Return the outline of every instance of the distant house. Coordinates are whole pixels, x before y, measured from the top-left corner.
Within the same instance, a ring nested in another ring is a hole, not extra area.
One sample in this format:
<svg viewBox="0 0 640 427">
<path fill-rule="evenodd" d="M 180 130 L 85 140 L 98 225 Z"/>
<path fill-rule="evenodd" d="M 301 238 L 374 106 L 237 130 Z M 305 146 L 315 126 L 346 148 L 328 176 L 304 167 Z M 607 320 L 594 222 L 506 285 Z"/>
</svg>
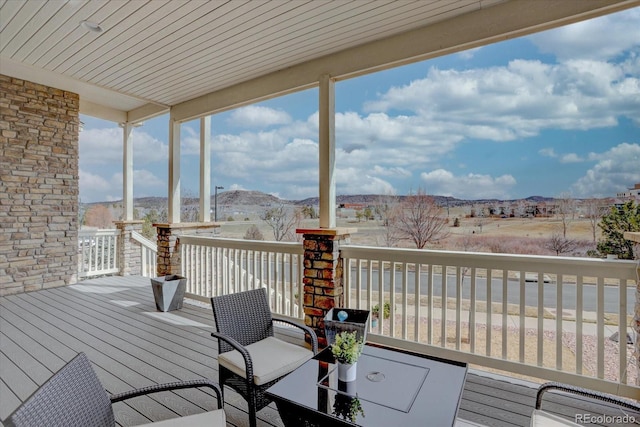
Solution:
<svg viewBox="0 0 640 427">
<path fill-rule="evenodd" d="M 640 201 L 640 183 L 636 183 L 633 187 L 628 189 L 629 191 L 618 193 L 617 193 L 616 197 L 625 200 L 633 200 Z"/>
</svg>

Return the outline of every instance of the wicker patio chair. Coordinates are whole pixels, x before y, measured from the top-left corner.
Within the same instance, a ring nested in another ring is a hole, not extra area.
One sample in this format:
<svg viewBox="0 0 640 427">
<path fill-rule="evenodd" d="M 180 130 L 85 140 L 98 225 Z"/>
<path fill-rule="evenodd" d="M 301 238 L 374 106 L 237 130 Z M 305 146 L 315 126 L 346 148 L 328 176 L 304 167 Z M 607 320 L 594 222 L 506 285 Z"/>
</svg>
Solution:
<svg viewBox="0 0 640 427">
<path fill-rule="evenodd" d="M 226 422 L 221 391 L 217 384 L 205 379 L 154 385 L 109 396 L 102 386 L 86 355 L 81 352 L 54 375 L 8 417 L 3 423 L 7 427 L 13 426 L 20 427 L 111 427 L 116 426 L 112 404 L 131 398 L 157 392 L 197 387 L 206 387 L 212 389 L 217 397 L 218 409 L 198 414 L 161 421 L 152 425 L 161 427 L 192 425 L 226 426 Z"/>
<path fill-rule="evenodd" d="M 627 410 L 633 411 L 632 415 L 638 422 L 638 414 L 640 414 L 640 404 L 632 401 L 620 398 L 620 397 L 602 393 L 587 389 L 556 382 L 548 382 L 540 386 L 537 391 L 535 408 L 531 418 L 531 426 L 551 427 L 558 426 L 583 426 L 584 422 L 580 424 L 541 409 L 544 393 L 551 390 L 556 390 L 592 399 L 614 405 L 620 408 L 621 412 L 617 415 L 623 415 L 622 411 Z"/>
<path fill-rule="evenodd" d="M 250 427 L 256 427 L 256 413 L 272 401 L 265 396 L 265 391 L 283 377 L 294 370 L 317 353 L 318 345 L 317 336 L 311 328 L 283 319 L 273 319 L 269 306 L 266 289 L 263 288 L 211 298 L 216 331 L 211 335 L 218 339 L 219 382 L 221 386 L 228 385 L 243 396 L 248 404 Z M 284 341 L 274 337 L 274 320 L 288 324 L 302 329 L 311 341 L 311 349 Z"/>
</svg>

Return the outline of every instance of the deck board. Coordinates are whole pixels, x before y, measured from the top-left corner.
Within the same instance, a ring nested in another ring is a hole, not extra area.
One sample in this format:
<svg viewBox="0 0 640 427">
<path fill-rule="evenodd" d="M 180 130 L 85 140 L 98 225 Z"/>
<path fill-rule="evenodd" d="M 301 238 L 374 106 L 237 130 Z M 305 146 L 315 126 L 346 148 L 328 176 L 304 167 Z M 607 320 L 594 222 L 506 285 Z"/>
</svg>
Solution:
<svg viewBox="0 0 640 427">
<path fill-rule="evenodd" d="M 90 279 L 77 285 L 9 296 L 0 298 L 0 420 L 4 419 L 25 399 L 68 361 L 81 351 L 88 355 L 105 389 L 113 393 L 157 383 L 205 377 L 217 380 L 217 342 L 209 335 L 213 330 L 213 317 L 209 307 L 184 303 L 183 309 L 169 313 L 157 313 L 148 279 L 132 276 Z M 528 426 L 535 399 L 535 386 L 521 381 L 510 382 L 503 377 L 469 371 L 458 417 L 461 425 Z M 129 426 L 202 411 L 214 407 L 214 398 L 207 390 L 186 390 L 176 393 L 161 393 L 114 405 L 118 425 Z M 584 400 L 555 395 L 545 400 L 545 408 L 570 416 L 582 412 L 600 413 L 600 407 Z M 234 391 L 225 388 L 225 408 L 229 426 L 248 426 L 246 402 Z M 260 427 L 281 427 L 282 423 L 273 404 L 258 413 Z"/>
</svg>

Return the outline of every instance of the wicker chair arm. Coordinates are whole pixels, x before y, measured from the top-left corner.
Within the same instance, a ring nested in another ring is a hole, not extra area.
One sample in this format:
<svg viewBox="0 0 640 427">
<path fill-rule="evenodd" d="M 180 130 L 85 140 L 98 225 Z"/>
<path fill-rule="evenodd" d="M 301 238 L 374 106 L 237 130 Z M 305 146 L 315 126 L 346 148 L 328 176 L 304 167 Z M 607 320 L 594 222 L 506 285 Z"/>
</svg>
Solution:
<svg viewBox="0 0 640 427">
<path fill-rule="evenodd" d="M 206 387 L 212 389 L 216 395 L 218 403 L 218 409 L 222 409 L 223 405 L 222 394 L 220 387 L 215 383 L 206 379 L 196 379 L 192 380 L 153 385 L 112 395 L 111 394 L 110 399 L 113 404 L 131 398 L 158 392 L 190 388 Z"/>
<path fill-rule="evenodd" d="M 571 393 L 617 405 L 635 411 L 640 411 L 640 404 L 611 395 L 575 386 L 556 382 L 549 382 L 540 386 L 537 392 L 536 401 L 536 409 L 540 409 L 544 392 L 551 390 L 558 390 Z"/>
<path fill-rule="evenodd" d="M 273 316 L 273 321 L 280 322 L 294 326 L 302 330 L 309 335 L 311 342 L 313 354 L 316 355 L 318 351 L 318 340 L 317 335 L 313 329 L 307 326 L 287 319 L 277 317 Z"/>
<path fill-rule="evenodd" d="M 211 336 L 224 341 L 230 345 L 241 354 L 243 358 L 245 363 L 245 367 L 247 384 L 253 384 L 253 363 L 250 354 L 245 347 L 241 345 L 238 341 L 230 337 L 225 335 L 218 332 L 212 332 Z"/>
</svg>

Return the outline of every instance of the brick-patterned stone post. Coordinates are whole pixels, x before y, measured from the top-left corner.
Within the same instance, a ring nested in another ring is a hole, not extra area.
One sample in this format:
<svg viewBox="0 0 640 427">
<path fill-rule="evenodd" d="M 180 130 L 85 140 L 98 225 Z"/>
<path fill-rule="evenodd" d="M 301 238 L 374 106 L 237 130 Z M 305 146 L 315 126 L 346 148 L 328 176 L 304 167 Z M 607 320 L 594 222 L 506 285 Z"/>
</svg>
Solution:
<svg viewBox="0 0 640 427">
<path fill-rule="evenodd" d="M 157 267 L 156 272 L 158 277 L 171 274 L 175 274 L 182 275 L 181 269 L 180 246 L 180 235 L 196 235 L 200 234 L 213 235 L 213 228 L 218 228 L 220 225 L 216 223 L 177 223 L 173 224 L 164 223 L 152 225 L 157 228 Z"/>
<path fill-rule="evenodd" d="M 339 248 L 341 244 L 349 244 L 350 235 L 357 230 L 352 228 L 321 228 L 319 229 L 299 229 L 295 231 L 303 235 L 304 257 L 304 275 L 303 279 L 304 291 L 303 306 L 306 325 L 314 328 L 318 336 L 320 346 L 324 348 L 327 344 L 324 331 L 324 317 L 331 308 L 343 306 L 344 299 L 342 261 L 339 256 Z"/>
<path fill-rule="evenodd" d="M 115 221 L 114 223 L 119 231 L 117 250 L 118 264 L 120 268 L 120 276 L 136 275 L 142 275 L 142 264 L 140 244 L 132 238 L 132 231 L 141 232 L 143 223 L 141 220 L 135 220 L 133 221 Z"/>
<path fill-rule="evenodd" d="M 636 385 L 640 387 L 640 280 L 636 280 L 636 293 L 634 317 L 632 328 L 635 333 L 635 345 L 634 352 L 636 359 L 636 367 L 637 371 L 636 380 Z M 640 232 L 624 232 L 624 238 L 635 243 L 640 243 Z M 640 266 L 638 266 L 637 274 L 640 278 Z M 623 341 L 621 337 L 620 342 L 622 346 Z"/>
</svg>

